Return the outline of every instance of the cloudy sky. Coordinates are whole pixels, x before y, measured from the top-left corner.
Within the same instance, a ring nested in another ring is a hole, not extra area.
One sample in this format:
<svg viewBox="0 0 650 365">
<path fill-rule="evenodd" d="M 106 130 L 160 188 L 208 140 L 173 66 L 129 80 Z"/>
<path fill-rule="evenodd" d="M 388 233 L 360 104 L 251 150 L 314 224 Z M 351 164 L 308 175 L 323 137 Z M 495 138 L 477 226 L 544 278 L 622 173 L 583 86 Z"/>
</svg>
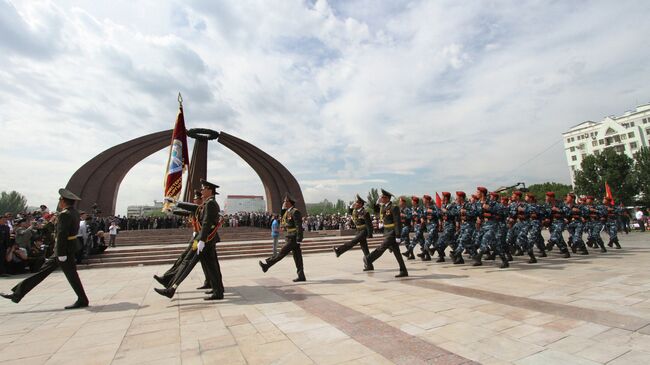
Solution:
<svg viewBox="0 0 650 365">
<path fill-rule="evenodd" d="M 646 47 L 650 26 L 650 1 L 289 1 L 162 1 L 154 0 L 72 1 L 0 1 L 0 190 L 18 190 L 27 196 L 30 205 L 55 204 L 57 191 L 83 163 L 107 148 L 142 135 L 172 128 L 177 110 L 176 94 L 183 93 L 187 128 L 202 127 L 226 131 L 259 146 L 288 167 L 298 179 L 308 202 L 362 195 L 371 187 L 383 187 L 397 194 L 420 194 L 459 189 L 472 190 L 479 184 L 491 187 L 517 182 L 569 181 L 560 133 L 585 120 L 601 120 L 650 101 L 650 48 Z M 127 204 L 146 204 L 162 197 L 162 180 L 168 152 L 160 150 L 132 169 L 121 184 L 117 203 L 118 213 L 125 213 Z M 254 171 L 221 145 L 211 142 L 207 176 L 222 186 L 222 194 L 264 194 L 262 185 Z"/>
</svg>

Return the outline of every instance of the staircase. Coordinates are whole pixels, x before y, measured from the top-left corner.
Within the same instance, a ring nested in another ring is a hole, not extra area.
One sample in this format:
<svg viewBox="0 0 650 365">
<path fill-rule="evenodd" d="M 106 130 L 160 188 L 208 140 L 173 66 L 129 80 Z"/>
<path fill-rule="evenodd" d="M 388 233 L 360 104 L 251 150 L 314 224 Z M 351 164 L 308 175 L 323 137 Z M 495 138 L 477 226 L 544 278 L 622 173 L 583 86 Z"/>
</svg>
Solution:
<svg viewBox="0 0 650 365">
<path fill-rule="evenodd" d="M 191 234 L 191 230 L 181 229 L 162 229 L 158 230 L 126 231 L 118 234 L 115 248 L 109 248 L 103 253 L 89 257 L 90 258 L 77 268 L 100 268 L 172 264 L 187 247 Z M 272 242 L 269 230 L 249 227 L 239 227 L 237 228 L 226 228 L 219 234 L 223 241 L 217 244 L 217 253 L 220 260 L 257 257 L 270 257 L 272 250 Z M 323 252 L 332 252 L 332 247 L 340 245 L 352 238 L 337 236 L 338 231 L 317 231 L 315 232 L 305 232 L 305 238 L 301 245 L 304 254 Z M 379 237 L 370 239 L 368 243 L 371 248 L 377 247 L 383 238 Z M 283 244 L 284 240 L 280 239 L 279 246 Z M 358 245 L 352 249 L 359 249 Z"/>
</svg>

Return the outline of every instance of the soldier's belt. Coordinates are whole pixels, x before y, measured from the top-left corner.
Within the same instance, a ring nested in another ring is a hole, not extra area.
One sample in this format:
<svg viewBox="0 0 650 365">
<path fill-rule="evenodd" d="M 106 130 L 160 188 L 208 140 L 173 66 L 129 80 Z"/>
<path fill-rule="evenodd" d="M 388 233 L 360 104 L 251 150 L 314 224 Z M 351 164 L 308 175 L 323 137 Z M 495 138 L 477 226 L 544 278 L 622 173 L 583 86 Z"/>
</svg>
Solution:
<svg viewBox="0 0 650 365">
<path fill-rule="evenodd" d="M 395 227 L 395 224 L 385 224 L 384 227 L 385 228 L 391 229 Z"/>
<path fill-rule="evenodd" d="M 67 240 L 76 240 L 77 238 L 77 236 L 75 235 L 73 236 L 69 236 L 68 235 Z"/>
<path fill-rule="evenodd" d="M 292 232 L 297 232 L 297 228 L 288 228 L 287 227 L 286 232 L 294 233 Z"/>
<path fill-rule="evenodd" d="M 365 224 L 363 225 L 357 225 L 356 228 L 359 229 L 363 229 L 367 226 Z"/>
</svg>

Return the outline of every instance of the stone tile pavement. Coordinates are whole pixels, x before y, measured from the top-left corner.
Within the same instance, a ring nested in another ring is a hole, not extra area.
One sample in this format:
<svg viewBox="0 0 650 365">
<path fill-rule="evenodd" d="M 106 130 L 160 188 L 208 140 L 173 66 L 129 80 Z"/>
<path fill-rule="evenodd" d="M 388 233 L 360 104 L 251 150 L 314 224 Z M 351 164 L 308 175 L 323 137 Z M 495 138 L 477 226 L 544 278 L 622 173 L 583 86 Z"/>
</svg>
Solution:
<svg viewBox="0 0 650 365">
<path fill-rule="evenodd" d="M 61 272 L 52 275 L 18 304 L 0 300 L 0 364 L 421 364 L 622 364 L 650 364 L 650 234 L 635 233 L 620 236 L 624 249 L 563 259 L 556 252 L 532 266 L 519 257 L 508 270 L 501 270 L 489 261 L 482 267 L 414 261 L 407 262 L 411 277 L 399 280 L 394 278 L 397 266 L 392 256 L 387 253 L 375 263 L 375 273 L 362 272 L 361 252 L 355 249 L 336 259 L 333 253 L 304 256 L 308 283 L 292 284 L 295 269 L 290 256 L 263 275 L 254 258 L 221 262 L 227 299 L 219 302 L 204 302 L 202 292 L 194 289 L 203 281 L 201 269 L 195 270 L 171 301 L 153 292 L 156 283 L 150 275 L 165 271 L 164 265 L 79 271 L 91 301 L 91 308 L 66 312 L 62 308 L 76 299 Z M 20 278 L 1 278 L 0 290 L 8 291 Z"/>
</svg>

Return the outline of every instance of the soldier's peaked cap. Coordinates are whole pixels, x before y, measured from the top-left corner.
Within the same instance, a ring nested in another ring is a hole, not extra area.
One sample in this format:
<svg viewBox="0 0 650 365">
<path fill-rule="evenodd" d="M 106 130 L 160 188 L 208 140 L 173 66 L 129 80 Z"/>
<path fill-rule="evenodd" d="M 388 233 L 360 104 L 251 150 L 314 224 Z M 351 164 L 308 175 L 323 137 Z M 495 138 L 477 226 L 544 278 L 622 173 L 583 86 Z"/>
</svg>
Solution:
<svg viewBox="0 0 650 365">
<path fill-rule="evenodd" d="M 211 188 L 214 192 L 216 194 L 220 194 L 215 190 L 220 187 L 217 185 L 204 179 L 200 179 L 200 181 L 201 185 L 207 187 Z"/>
<path fill-rule="evenodd" d="M 284 200 L 286 200 L 292 203 L 293 204 L 295 204 L 295 199 L 287 192 L 284 197 Z"/>
<path fill-rule="evenodd" d="M 381 195 L 384 196 L 388 197 L 392 197 L 395 196 L 391 193 L 383 189 L 381 189 Z"/>
<path fill-rule="evenodd" d="M 194 199 L 198 199 L 202 197 L 200 190 L 196 189 L 194 189 L 193 193 L 193 197 Z"/>
<path fill-rule="evenodd" d="M 60 188 L 58 192 L 61 197 L 70 200 L 79 201 L 82 199 L 70 191 L 64 188 Z"/>
<path fill-rule="evenodd" d="M 356 194 L 356 201 L 362 204 L 365 204 L 366 202 L 365 200 L 361 198 L 359 194 Z"/>
</svg>

